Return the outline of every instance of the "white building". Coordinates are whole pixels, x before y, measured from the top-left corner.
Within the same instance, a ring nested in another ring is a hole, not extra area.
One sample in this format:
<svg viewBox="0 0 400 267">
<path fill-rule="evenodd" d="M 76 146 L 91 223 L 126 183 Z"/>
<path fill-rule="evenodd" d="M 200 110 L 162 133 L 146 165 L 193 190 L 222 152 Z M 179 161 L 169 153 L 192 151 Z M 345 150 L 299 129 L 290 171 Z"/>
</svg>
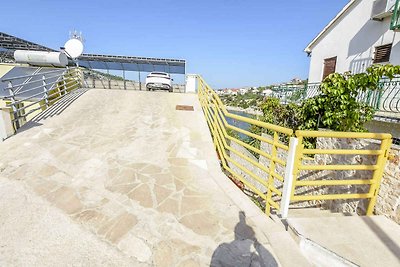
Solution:
<svg viewBox="0 0 400 267">
<path fill-rule="evenodd" d="M 248 92 L 248 88 L 240 88 L 239 91 L 240 94 L 243 95 L 247 93 Z"/>
<path fill-rule="evenodd" d="M 335 72 L 342 73 L 348 71 L 355 73 L 364 72 L 367 67 L 374 63 L 390 63 L 396 65 L 400 65 L 400 34 L 390 28 L 399 28 L 398 22 L 397 11 L 394 16 L 394 22 L 391 26 L 391 20 L 396 0 L 351 0 L 336 16 L 309 44 L 304 51 L 308 53 L 311 57 L 309 73 L 309 82 L 319 82 L 330 73 Z"/>
<path fill-rule="evenodd" d="M 264 90 L 263 90 L 261 94 L 264 96 L 269 96 L 274 92 L 270 89 L 266 89 Z"/>
</svg>

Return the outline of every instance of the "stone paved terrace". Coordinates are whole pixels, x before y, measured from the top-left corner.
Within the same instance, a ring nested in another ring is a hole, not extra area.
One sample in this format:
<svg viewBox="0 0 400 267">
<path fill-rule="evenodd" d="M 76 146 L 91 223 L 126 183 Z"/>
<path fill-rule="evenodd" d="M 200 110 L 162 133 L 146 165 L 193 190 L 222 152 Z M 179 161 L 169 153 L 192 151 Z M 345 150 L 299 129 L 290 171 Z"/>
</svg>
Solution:
<svg viewBox="0 0 400 267">
<path fill-rule="evenodd" d="M 146 92 L 92 89 L 80 96 L 60 114 L 28 124 L 19 133 L 0 144 L 0 266 L 53 266 L 57 265 L 126 266 L 209 266 L 211 261 L 218 267 L 221 262 L 230 263 L 234 266 L 249 266 L 250 255 L 254 254 L 253 263 L 264 260 L 265 266 L 310 266 L 299 252 L 295 243 L 281 225 L 268 218 L 222 174 L 207 126 L 195 95 L 155 92 Z M 175 111 L 176 104 L 194 105 L 194 111 Z"/>
</svg>

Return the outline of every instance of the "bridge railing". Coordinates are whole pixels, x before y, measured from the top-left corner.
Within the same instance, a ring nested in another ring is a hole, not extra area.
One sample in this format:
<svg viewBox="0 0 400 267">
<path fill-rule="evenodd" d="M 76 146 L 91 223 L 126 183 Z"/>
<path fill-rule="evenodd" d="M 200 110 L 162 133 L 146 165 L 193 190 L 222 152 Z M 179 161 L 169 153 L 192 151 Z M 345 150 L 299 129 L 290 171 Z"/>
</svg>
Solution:
<svg viewBox="0 0 400 267">
<path fill-rule="evenodd" d="M 304 207 L 319 205 L 324 201 L 333 200 L 360 200 L 368 202 L 365 213 L 370 216 L 374 209 L 384 169 L 391 143 L 391 134 L 339 132 L 325 131 L 296 131 L 257 120 L 233 114 L 228 112 L 217 94 L 202 78 L 198 76 L 198 94 L 201 106 L 210 130 L 217 153 L 223 169 L 230 177 L 244 191 L 250 191 L 252 196 L 256 196 L 262 200 L 266 215 L 274 210 L 284 218 L 288 216 L 289 206 L 294 207 Z M 258 128 L 258 131 L 251 131 L 229 124 L 226 118 L 230 118 Z M 314 137 L 318 140 L 329 139 L 330 141 L 323 142 L 314 149 L 305 149 L 304 141 Z M 257 142 L 247 142 L 242 136 L 247 136 Z M 341 140 L 345 140 L 343 145 L 337 145 Z M 353 142 L 353 146 L 345 147 Z M 255 153 L 259 157 L 252 157 Z"/>
<path fill-rule="evenodd" d="M 7 83 L 7 87 L 2 89 L 9 93 L 1 100 L 5 103 L 6 108 L 10 108 L 11 120 L 15 130 L 19 128 L 37 114 L 49 107 L 71 91 L 80 87 L 82 79 L 80 68 L 67 68 L 65 69 L 59 69 L 43 72 L 39 69 L 34 73 L 30 75 L 19 76 L 2 79 L 2 81 Z"/>
</svg>

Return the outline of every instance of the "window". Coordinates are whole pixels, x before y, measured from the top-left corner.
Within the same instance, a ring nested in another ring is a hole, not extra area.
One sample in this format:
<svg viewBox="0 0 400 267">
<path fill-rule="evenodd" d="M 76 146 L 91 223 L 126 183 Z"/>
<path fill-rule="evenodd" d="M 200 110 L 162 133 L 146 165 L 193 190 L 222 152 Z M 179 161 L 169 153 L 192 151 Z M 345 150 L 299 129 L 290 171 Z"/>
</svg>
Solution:
<svg viewBox="0 0 400 267">
<path fill-rule="evenodd" d="M 337 57 L 331 57 L 333 58 L 328 58 L 324 60 L 324 68 L 322 80 L 324 80 L 329 74 L 334 73 L 335 73 L 336 67 L 336 65 Z"/>
<path fill-rule="evenodd" d="M 378 63 L 389 62 L 391 52 L 392 44 L 392 43 L 384 45 L 375 47 L 375 54 L 374 58 L 373 63 Z"/>
</svg>

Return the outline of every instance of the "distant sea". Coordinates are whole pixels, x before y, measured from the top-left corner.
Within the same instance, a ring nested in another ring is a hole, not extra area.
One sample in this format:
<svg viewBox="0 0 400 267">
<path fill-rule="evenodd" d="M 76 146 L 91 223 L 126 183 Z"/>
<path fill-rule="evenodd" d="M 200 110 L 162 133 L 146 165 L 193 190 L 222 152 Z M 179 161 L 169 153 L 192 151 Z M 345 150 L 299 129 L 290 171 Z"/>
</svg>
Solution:
<svg viewBox="0 0 400 267">
<path fill-rule="evenodd" d="M 226 118 L 227 122 L 232 125 L 242 129 L 245 130 L 249 130 L 250 128 L 250 124 L 227 117 Z M 254 115 L 239 111 L 235 111 L 231 110 L 229 112 L 233 114 L 234 114 L 250 118 L 255 118 L 255 116 Z M 247 138 L 247 135 L 246 135 L 239 133 L 238 133 L 240 138 L 243 139 Z"/>
</svg>

